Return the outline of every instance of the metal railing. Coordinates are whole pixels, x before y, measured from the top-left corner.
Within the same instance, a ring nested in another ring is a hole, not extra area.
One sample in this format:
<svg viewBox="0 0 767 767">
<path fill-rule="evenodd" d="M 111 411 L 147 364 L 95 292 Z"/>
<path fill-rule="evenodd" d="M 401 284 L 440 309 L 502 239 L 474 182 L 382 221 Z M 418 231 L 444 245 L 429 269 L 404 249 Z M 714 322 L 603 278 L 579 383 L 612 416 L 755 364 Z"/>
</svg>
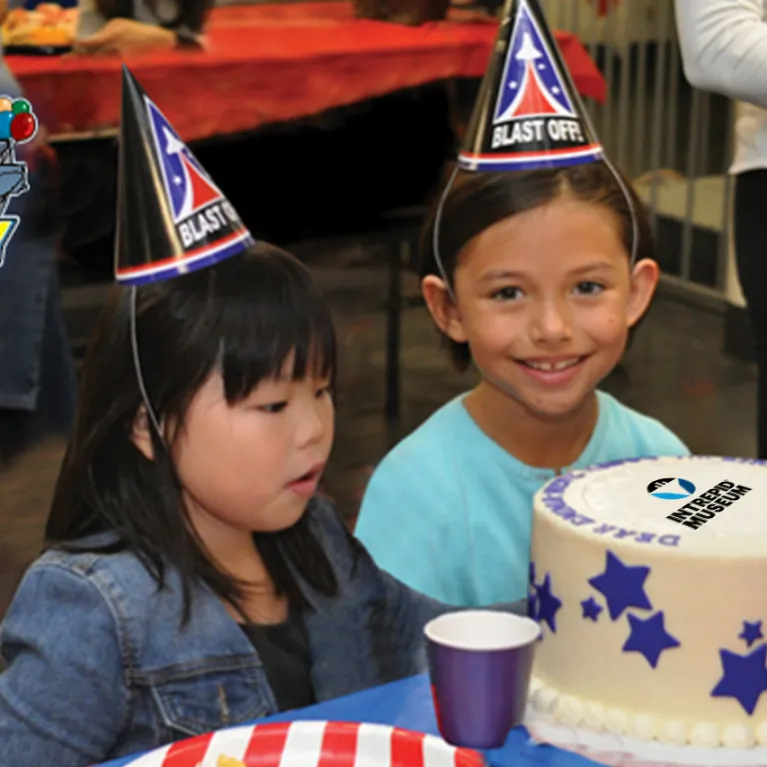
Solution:
<svg viewBox="0 0 767 767">
<path fill-rule="evenodd" d="M 680 59 L 672 0 L 541 0 L 552 27 L 577 33 L 606 78 L 608 97 L 604 105 L 589 100 L 587 105 L 601 140 L 611 158 L 625 171 L 650 209 L 658 240 L 659 260 L 665 273 L 693 291 L 724 292 L 727 266 L 732 182 L 726 171 L 731 160 L 733 105 L 728 99 L 694 89 L 685 81 Z"/>
</svg>

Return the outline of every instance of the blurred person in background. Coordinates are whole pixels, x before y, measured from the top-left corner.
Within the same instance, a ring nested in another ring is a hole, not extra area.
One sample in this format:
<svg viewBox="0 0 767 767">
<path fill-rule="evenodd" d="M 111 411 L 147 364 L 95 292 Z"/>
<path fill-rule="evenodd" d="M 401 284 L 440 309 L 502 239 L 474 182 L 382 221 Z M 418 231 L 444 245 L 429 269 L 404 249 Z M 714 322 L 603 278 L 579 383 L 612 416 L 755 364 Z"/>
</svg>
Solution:
<svg viewBox="0 0 767 767">
<path fill-rule="evenodd" d="M 748 308 L 758 369 L 757 405 L 758 417 L 757 428 L 758 458 L 767 460 L 767 250 L 767 117 L 767 2 L 763 0 L 676 0 L 676 17 L 685 75 L 692 86 L 738 100 L 735 129 L 735 157 L 729 172 L 735 176 L 734 215 L 733 224 L 736 261 L 739 280 Z"/>
<path fill-rule="evenodd" d="M 0 467 L 6 464 L 44 437 L 67 432 L 73 420 L 76 389 L 75 369 L 61 305 L 56 258 L 61 227 L 58 206 L 57 172 L 55 156 L 45 141 L 45 133 L 42 126 L 34 140 L 17 148 L 17 160 L 28 163 L 30 191 L 11 199 L 5 215 L 19 215 L 20 223 L 7 246 L 0 272 Z M 20 87 L 0 55 L 0 94 L 13 99 L 23 95 Z M 0 20 L 7 13 L 7 2 L 0 0 Z"/>
<path fill-rule="evenodd" d="M 96 55 L 140 55 L 172 50 L 178 48 L 202 48 L 204 27 L 215 0 L 79 0 L 79 14 L 75 52 Z"/>
</svg>

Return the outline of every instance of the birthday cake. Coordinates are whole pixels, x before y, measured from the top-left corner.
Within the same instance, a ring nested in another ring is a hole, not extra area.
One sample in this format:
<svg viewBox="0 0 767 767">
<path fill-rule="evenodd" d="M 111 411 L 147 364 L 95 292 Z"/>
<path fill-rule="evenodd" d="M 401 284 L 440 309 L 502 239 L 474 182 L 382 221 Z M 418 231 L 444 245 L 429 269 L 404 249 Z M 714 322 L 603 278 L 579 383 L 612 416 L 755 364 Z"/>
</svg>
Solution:
<svg viewBox="0 0 767 767">
<path fill-rule="evenodd" d="M 767 464 L 743 459 L 691 457 L 624 461 L 555 478 L 535 496 L 530 575 L 530 612 L 542 626 L 542 638 L 536 652 L 530 701 L 533 709 L 562 725 L 675 745 L 739 748 L 767 745 L 767 485 Z"/>
</svg>

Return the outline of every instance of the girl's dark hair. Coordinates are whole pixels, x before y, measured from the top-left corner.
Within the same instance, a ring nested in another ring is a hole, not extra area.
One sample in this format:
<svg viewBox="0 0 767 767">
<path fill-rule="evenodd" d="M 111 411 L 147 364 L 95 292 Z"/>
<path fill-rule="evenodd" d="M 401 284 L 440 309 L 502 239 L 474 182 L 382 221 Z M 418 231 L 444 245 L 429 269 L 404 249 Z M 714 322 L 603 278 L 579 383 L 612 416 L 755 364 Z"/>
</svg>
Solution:
<svg viewBox="0 0 767 767">
<path fill-rule="evenodd" d="M 85 360 L 77 416 L 55 492 L 46 530 L 46 545 L 77 551 L 133 552 L 162 587 L 168 565 L 180 573 L 184 594 L 184 620 L 188 619 L 192 584 L 201 578 L 220 597 L 236 606 L 242 594 L 241 585 L 212 564 L 188 520 L 180 482 L 165 445 L 151 428 L 155 460 L 148 460 L 131 440 L 136 415 L 143 402 L 134 368 L 130 321 L 131 289 L 118 288 L 95 329 Z M 215 368 L 220 368 L 227 402 L 233 404 L 244 398 L 261 381 L 278 375 L 291 351 L 295 353 L 294 379 L 304 378 L 309 373 L 335 378 L 336 344 L 330 312 L 308 269 L 294 257 L 270 245 L 256 244 L 245 253 L 208 268 L 137 290 L 137 338 L 142 371 L 148 398 L 159 421 L 181 423 L 190 401 Z M 337 593 L 337 582 L 332 568 L 305 515 L 292 528 L 274 533 L 254 533 L 254 541 L 279 594 L 286 594 L 293 605 L 307 606 L 296 574 L 312 588 L 330 597 Z M 117 542 L 104 547 L 84 547 L 84 537 L 107 532 L 117 533 Z"/>
<path fill-rule="evenodd" d="M 459 171 L 446 198 L 442 212 L 439 235 L 439 254 L 446 273 L 452 284 L 455 269 L 464 248 L 472 239 L 494 224 L 504 219 L 544 205 L 562 197 L 603 206 L 613 211 L 620 223 L 621 235 L 627 254 L 631 253 L 633 232 L 631 213 L 623 190 L 609 168 L 602 162 L 557 169 L 498 173 L 475 173 Z M 629 182 L 624 180 L 636 212 L 638 228 L 637 260 L 654 257 L 654 245 L 651 227 L 644 205 Z M 434 257 L 433 234 L 437 209 L 437 200 L 424 227 L 421 237 L 421 278 L 430 275 L 442 276 Z M 467 343 L 459 343 L 443 335 L 451 359 L 457 370 L 464 372 L 471 365 L 471 353 Z"/>
</svg>

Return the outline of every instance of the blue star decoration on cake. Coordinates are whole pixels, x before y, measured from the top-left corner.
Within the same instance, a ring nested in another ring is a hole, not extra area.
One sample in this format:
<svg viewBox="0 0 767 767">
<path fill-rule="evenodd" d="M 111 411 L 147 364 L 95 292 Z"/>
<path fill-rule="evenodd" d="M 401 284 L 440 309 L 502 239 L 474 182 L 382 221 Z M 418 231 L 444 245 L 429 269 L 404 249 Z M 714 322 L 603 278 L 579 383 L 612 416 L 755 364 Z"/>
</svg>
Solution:
<svg viewBox="0 0 767 767">
<path fill-rule="evenodd" d="M 553 593 L 552 588 L 550 574 L 547 573 L 542 583 L 534 585 L 536 596 L 535 602 L 537 603 L 536 618 L 539 622 L 545 622 L 553 633 L 556 633 L 556 614 L 562 606 L 562 601 Z"/>
<path fill-rule="evenodd" d="M 627 566 L 612 552 L 608 551 L 606 555 L 606 564 L 605 571 L 601 574 L 592 578 L 588 581 L 591 586 L 605 597 L 611 619 L 615 621 L 630 607 L 642 609 L 653 609 L 644 589 L 644 584 L 650 572 L 650 568 L 646 566 Z"/>
<path fill-rule="evenodd" d="M 767 689 L 767 645 L 763 644 L 746 655 L 740 655 L 724 649 L 720 649 L 720 657 L 723 671 L 723 675 L 711 693 L 711 697 L 728 697 L 735 698 L 749 715 L 752 715 L 762 695 Z"/>
<path fill-rule="evenodd" d="M 762 631 L 762 621 L 753 622 L 743 621 L 743 631 L 737 636 L 745 642 L 749 648 L 757 641 L 764 638 Z"/>
<path fill-rule="evenodd" d="M 582 618 L 594 621 L 592 622 L 597 622 L 599 614 L 604 610 L 596 601 L 593 597 L 590 597 L 584 600 L 580 603 L 582 608 Z"/>
<path fill-rule="evenodd" d="M 630 625 L 631 633 L 622 648 L 623 652 L 637 652 L 643 655 L 652 668 L 656 668 L 661 654 L 668 649 L 680 646 L 680 642 L 665 630 L 663 611 L 659 611 L 647 619 L 643 619 L 632 614 L 628 614 L 628 620 Z"/>
</svg>

